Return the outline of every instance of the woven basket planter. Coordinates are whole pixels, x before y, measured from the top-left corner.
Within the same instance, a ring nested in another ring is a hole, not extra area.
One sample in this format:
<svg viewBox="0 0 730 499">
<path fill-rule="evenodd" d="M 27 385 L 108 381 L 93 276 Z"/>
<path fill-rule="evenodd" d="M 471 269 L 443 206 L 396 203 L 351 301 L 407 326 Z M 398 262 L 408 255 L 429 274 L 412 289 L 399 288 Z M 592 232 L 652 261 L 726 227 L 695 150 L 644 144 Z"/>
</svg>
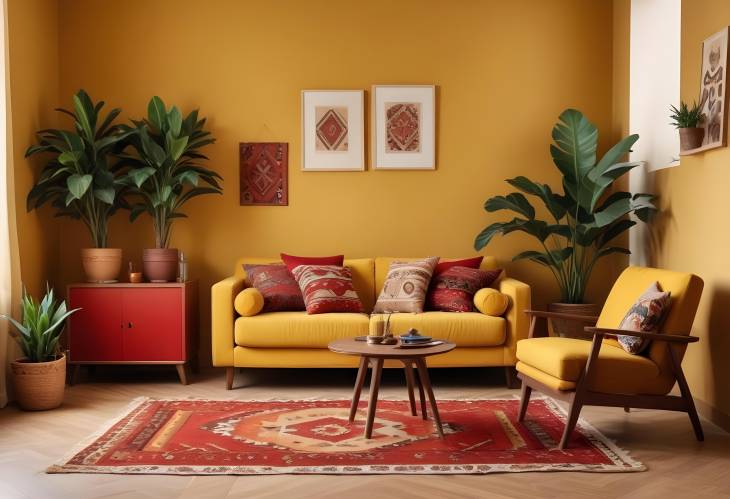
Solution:
<svg viewBox="0 0 730 499">
<path fill-rule="evenodd" d="M 31 411 L 52 409 L 61 405 L 64 396 L 66 367 L 66 358 L 64 354 L 58 359 L 53 361 L 36 363 L 30 362 L 25 358 L 17 360 L 11 363 L 11 368 L 17 402 L 22 409 Z"/>
</svg>

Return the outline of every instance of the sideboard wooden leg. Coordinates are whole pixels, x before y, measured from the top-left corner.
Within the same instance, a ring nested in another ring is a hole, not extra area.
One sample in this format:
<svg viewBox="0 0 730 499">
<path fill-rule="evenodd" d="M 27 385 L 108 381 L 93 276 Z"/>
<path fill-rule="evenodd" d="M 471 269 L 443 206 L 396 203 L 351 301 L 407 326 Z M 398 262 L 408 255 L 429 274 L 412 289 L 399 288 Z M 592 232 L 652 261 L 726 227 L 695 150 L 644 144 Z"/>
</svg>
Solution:
<svg viewBox="0 0 730 499">
<path fill-rule="evenodd" d="M 184 364 L 176 364 L 176 367 L 179 378 L 182 385 L 187 385 L 188 381 L 186 371 L 186 365 Z"/>
</svg>

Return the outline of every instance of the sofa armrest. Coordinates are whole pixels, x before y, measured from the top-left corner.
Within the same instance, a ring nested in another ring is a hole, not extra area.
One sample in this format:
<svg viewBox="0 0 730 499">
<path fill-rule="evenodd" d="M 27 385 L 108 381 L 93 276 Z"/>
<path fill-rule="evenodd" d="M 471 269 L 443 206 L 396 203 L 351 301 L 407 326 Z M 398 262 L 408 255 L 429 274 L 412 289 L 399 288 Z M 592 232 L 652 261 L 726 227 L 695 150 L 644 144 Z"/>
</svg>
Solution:
<svg viewBox="0 0 730 499">
<path fill-rule="evenodd" d="M 234 308 L 234 300 L 236 296 L 245 286 L 245 280 L 235 277 L 229 277 L 214 284 L 211 289 L 211 326 L 212 358 L 213 366 L 233 367 L 233 354 L 235 345 L 234 336 L 234 323 L 236 314 Z"/>
<path fill-rule="evenodd" d="M 511 303 L 507 312 L 504 316 L 507 322 L 507 327 L 505 345 L 505 365 L 516 365 L 516 345 L 519 340 L 527 338 L 529 329 L 530 318 L 524 311 L 531 309 L 531 293 L 530 286 L 522 282 L 512 278 L 507 278 L 502 279 L 499 283 L 499 291 L 504 294 L 509 296 Z"/>
</svg>

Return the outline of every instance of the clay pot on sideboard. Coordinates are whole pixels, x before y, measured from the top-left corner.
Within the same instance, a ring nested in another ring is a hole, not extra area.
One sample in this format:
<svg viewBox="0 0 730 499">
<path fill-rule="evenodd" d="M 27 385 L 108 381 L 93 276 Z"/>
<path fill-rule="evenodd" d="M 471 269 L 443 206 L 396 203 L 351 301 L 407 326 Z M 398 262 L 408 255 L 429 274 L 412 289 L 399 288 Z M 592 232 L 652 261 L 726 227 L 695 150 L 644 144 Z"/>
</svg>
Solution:
<svg viewBox="0 0 730 499">
<path fill-rule="evenodd" d="M 11 362 L 11 368 L 16 399 L 22 409 L 31 411 L 52 409 L 61 405 L 64 395 L 66 371 L 66 358 L 64 354 L 59 359 L 47 362 L 29 362 L 24 358 Z"/>
<path fill-rule="evenodd" d="M 174 248 L 153 248 L 153 249 L 143 249 L 143 272 L 146 279 L 151 282 L 172 282 L 176 280 L 178 268 L 178 249 Z"/>
<path fill-rule="evenodd" d="M 705 132 L 704 128 L 679 128 L 680 144 L 680 149 L 683 151 L 699 148 L 702 144 Z"/>
<path fill-rule="evenodd" d="M 550 319 L 555 333 L 562 337 L 592 340 L 592 335 L 585 332 L 583 328 L 594 324 L 583 323 L 561 319 Z M 584 316 L 599 316 L 601 309 L 600 305 L 595 304 L 579 304 L 557 303 L 552 303 L 547 306 L 549 312 L 561 313 Z"/>
<path fill-rule="evenodd" d="M 85 248 L 81 250 L 83 267 L 87 282 L 115 282 L 117 279 L 121 270 L 122 256 L 122 250 L 118 248 Z"/>
</svg>

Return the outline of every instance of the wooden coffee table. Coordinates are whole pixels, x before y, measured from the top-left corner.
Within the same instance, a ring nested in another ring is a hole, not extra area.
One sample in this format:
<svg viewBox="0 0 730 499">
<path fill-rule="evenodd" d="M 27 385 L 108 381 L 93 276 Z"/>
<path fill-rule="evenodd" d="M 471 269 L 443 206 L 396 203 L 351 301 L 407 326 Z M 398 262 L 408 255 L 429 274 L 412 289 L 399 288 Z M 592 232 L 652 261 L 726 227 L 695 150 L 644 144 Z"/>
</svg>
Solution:
<svg viewBox="0 0 730 499">
<path fill-rule="evenodd" d="M 372 368 L 365 434 L 365 438 L 371 438 L 383 365 L 385 360 L 395 360 L 403 363 L 408 390 L 410 406 L 412 415 L 417 416 L 414 389 L 416 383 L 412 366 L 416 366 L 420 383 L 418 384 L 422 418 L 427 419 L 427 411 L 424 390 L 428 396 L 435 423 L 440 437 L 444 437 L 442 426 L 426 365 L 426 357 L 445 353 L 455 349 L 455 344 L 447 342 L 434 346 L 418 348 L 400 348 L 396 345 L 370 345 L 365 342 L 352 339 L 344 339 L 331 342 L 327 347 L 333 352 L 351 355 L 357 355 L 361 357 L 353 394 L 349 417 L 350 423 L 354 420 L 368 367 Z"/>
</svg>

